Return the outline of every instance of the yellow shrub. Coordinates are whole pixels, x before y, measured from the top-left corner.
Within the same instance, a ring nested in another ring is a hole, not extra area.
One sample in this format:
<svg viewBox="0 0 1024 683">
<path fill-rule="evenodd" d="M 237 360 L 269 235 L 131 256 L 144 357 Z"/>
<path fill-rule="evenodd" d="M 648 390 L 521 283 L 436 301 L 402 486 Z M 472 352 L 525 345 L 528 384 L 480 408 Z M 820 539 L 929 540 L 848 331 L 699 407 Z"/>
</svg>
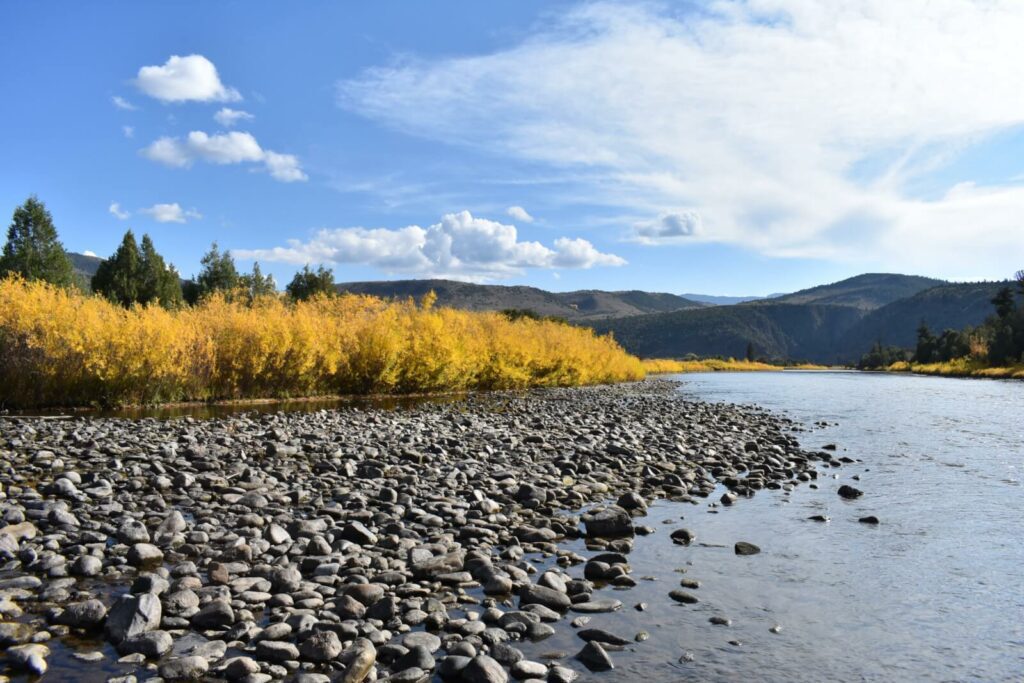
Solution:
<svg viewBox="0 0 1024 683">
<path fill-rule="evenodd" d="M 670 374 L 702 372 L 737 371 L 762 371 L 781 370 L 781 367 L 759 362 L 729 358 L 728 360 L 716 359 L 684 360 L 660 359 L 646 359 L 641 362 L 646 372 L 652 374 Z M 802 365 L 802 369 L 817 369 L 818 366 Z"/>
<path fill-rule="evenodd" d="M 623 351 L 610 336 L 596 336 L 592 330 L 525 318 L 513 321 L 498 313 L 475 313 L 435 307 L 429 296 L 418 306 L 412 301 L 388 303 L 372 297 L 352 295 L 318 298 L 293 304 L 273 295 L 248 304 L 216 296 L 193 308 L 170 312 L 158 307 L 121 308 L 101 298 L 63 290 L 43 283 L 9 279 L 0 282 L 0 405 L 12 406 L 142 404 L 162 401 L 289 397 L 349 393 L 409 393 L 576 385 L 641 379 L 645 373 L 639 360 Z"/>
</svg>

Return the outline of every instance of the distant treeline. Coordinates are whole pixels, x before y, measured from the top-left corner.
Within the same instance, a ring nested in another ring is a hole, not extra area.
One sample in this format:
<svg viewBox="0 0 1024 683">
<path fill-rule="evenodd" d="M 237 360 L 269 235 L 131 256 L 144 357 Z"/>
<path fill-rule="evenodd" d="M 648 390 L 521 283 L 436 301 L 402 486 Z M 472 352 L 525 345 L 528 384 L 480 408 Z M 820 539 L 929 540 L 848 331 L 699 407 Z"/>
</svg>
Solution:
<svg viewBox="0 0 1024 683">
<path fill-rule="evenodd" d="M 947 363 L 967 359 L 991 367 L 1006 367 L 1024 363 L 1024 270 L 1016 272 L 1016 287 L 1001 287 L 991 301 L 995 311 L 982 325 L 959 330 L 947 329 L 936 336 L 924 320 L 918 327 L 916 347 L 912 350 L 894 346 L 886 346 L 878 342 L 859 361 L 858 368 L 865 369 L 887 368 L 896 364 L 906 364 L 922 366 Z"/>
</svg>

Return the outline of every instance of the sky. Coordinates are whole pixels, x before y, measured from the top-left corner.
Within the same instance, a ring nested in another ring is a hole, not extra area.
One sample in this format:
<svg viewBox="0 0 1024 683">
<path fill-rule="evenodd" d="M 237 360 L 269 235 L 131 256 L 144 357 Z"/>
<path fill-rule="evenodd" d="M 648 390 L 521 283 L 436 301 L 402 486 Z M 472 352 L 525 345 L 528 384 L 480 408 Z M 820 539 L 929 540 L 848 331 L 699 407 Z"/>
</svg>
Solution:
<svg viewBox="0 0 1024 683">
<path fill-rule="evenodd" d="M 664 3 L 497 2 L 280 3 L 260 2 L 0 2 L 0 212 L 11 211 L 33 193 L 46 203 L 67 249 L 109 257 L 128 228 L 148 235 L 185 277 L 198 273 L 201 256 L 214 240 L 248 270 L 255 259 L 283 285 L 305 264 L 331 266 L 338 281 L 438 277 L 566 290 L 589 288 L 752 295 L 794 290 L 867 272 L 902 272 L 956 280 L 1003 279 L 1024 266 L 1024 8 L 1020 0 L 724 0 Z"/>
</svg>

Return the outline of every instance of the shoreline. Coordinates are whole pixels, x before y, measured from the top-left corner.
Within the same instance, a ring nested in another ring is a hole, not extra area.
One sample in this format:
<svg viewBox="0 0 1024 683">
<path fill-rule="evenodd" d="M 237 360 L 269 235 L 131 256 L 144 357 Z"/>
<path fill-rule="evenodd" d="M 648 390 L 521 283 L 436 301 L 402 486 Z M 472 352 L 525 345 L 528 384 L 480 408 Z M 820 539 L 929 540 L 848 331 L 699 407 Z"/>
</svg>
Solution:
<svg viewBox="0 0 1024 683">
<path fill-rule="evenodd" d="M 372 669 L 393 681 L 427 680 L 432 669 L 447 680 L 504 681 L 512 677 L 565 681 L 623 658 L 607 631 L 579 641 L 580 650 L 541 662 L 517 658 L 516 642 L 545 639 L 583 614 L 599 626 L 602 613 L 622 610 L 631 585 L 637 585 L 627 558 L 637 539 L 656 531 L 643 524 L 648 505 L 657 499 L 730 506 L 764 488 L 782 490 L 817 480 L 819 466 L 841 466 L 833 453 L 805 451 L 791 433 L 794 422 L 762 410 L 694 401 L 678 396 L 676 382 L 655 379 L 626 384 L 468 396 L 457 404 L 429 403 L 398 412 L 371 409 L 241 415 L 206 420 L 136 421 L 102 418 L 69 424 L 0 419 L 0 446 L 12 468 L 3 477 L 5 524 L 0 531 L 0 553 L 14 562 L 0 577 L 0 603 L 23 627 L 8 628 L 21 653 L 33 651 L 58 674 L 65 667 L 126 675 L 156 673 L 173 680 L 185 673 L 269 681 L 305 671 L 316 682 L 339 676 L 359 680 Z M 81 662 L 69 637 L 79 632 L 106 644 L 99 662 Z M 558 568 L 532 577 L 524 559 L 555 556 Z M 665 588 L 665 600 L 687 604 L 696 594 Z M 583 540 L 589 557 L 559 549 L 559 543 Z M 692 532 L 681 528 L 663 530 L 684 545 L 693 541 Z M 32 641 L 43 632 L 52 637 L 46 654 Z M 29 657 L 17 664 L 8 650 L 7 664 L 15 669 L 32 667 Z M 204 645 L 184 648 L 202 634 Z M 92 589 L 100 579 L 108 591 Z"/>
</svg>

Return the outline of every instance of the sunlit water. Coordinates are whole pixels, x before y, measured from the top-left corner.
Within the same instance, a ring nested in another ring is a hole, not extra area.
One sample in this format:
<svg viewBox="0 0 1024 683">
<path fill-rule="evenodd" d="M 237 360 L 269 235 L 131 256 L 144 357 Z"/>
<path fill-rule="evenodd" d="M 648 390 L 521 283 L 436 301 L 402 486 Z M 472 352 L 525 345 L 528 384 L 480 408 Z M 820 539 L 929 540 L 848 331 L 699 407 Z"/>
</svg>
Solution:
<svg viewBox="0 0 1024 683">
<path fill-rule="evenodd" d="M 863 461 L 823 472 L 816 490 L 803 484 L 790 494 L 766 490 L 729 508 L 663 503 L 653 507 L 645 522 L 659 531 L 638 541 L 630 559 L 636 576 L 653 575 L 657 580 L 614 594 L 628 605 L 620 614 L 596 615 L 591 624 L 626 636 L 647 629 L 650 639 L 613 655 L 617 668 L 605 680 L 782 681 L 1024 681 L 1024 383 L 849 373 L 798 373 L 686 374 L 680 392 L 702 400 L 758 405 L 789 416 L 809 427 L 823 419 L 831 426 L 797 434 L 807 449 L 837 443 L 839 453 Z M 666 596 L 679 582 L 675 568 L 687 568 L 685 576 L 701 580 L 699 605 L 677 607 Z M 675 547 L 667 536 L 680 525 L 696 531 L 698 541 L 727 547 Z M 530 648 L 531 655 L 560 647 L 575 653 L 581 643 L 569 633 Z M 764 552 L 752 557 L 735 557 L 731 546 L 740 539 L 758 544 Z M 835 493 L 841 483 L 850 483 L 865 491 L 863 498 L 847 503 Z M 714 626 L 707 621 L 714 614 L 731 618 L 732 626 Z M 882 522 L 874 528 L 856 520 L 875 514 Z M 832 518 L 827 524 L 806 519 L 820 513 Z M 647 601 L 648 612 L 633 611 L 633 604 Z M 663 527 L 663 520 L 686 519 Z"/>
</svg>

